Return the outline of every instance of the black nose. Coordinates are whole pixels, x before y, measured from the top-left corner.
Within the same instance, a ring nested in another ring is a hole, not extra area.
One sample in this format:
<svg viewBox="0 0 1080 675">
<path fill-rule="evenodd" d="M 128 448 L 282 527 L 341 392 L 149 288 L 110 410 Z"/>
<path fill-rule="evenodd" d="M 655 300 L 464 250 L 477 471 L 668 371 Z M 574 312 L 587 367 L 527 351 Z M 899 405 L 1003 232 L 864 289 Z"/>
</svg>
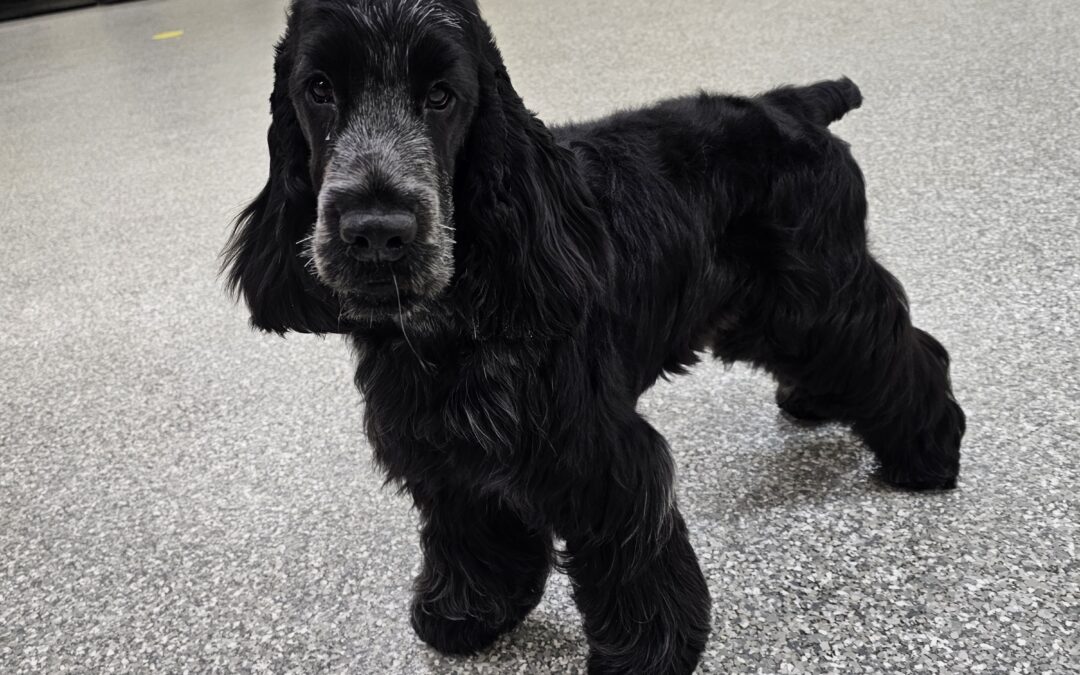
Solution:
<svg viewBox="0 0 1080 675">
<path fill-rule="evenodd" d="M 341 239 L 350 246 L 350 250 L 360 259 L 366 261 L 398 261 L 405 255 L 408 245 L 414 241 L 417 229 L 416 216 L 406 211 L 349 211 L 341 217 L 339 226 Z"/>
</svg>

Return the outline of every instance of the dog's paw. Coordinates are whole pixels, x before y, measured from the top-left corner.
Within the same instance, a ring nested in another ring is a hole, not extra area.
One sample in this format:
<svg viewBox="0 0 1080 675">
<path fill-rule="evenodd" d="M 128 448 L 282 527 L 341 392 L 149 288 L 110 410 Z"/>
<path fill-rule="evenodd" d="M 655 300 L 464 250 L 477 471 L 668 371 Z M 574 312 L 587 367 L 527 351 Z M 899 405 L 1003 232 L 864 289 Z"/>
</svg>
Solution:
<svg viewBox="0 0 1080 675">
<path fill-rule="evenodd" d="M 776 394 L 776 403 L 783 413 L 797 422 L 809 424 L 816 424 L 829 421 L 830 417 L 815 401 L 796 386 L 786 385 L 779 385 Z"/>
<path fill-rule="evenodd" d="M 956 488 L 960 466 L 958 445 L 941 446 L 924 441 L 922 451 L 913 453 L 895 453 L 888 462 L 883 461 L 878 473 L 879 478 L 884 482 L 896 488 L 915 491 L 946 490 Z"/>
<path fill-rule="evenodd" d="M 889 468 L 883 466 L 879 472 L 880 479 L 887 484 L 900 489 L 915 491 L 950 490 L 956 488 L 958 472 L 926 473 L 917 473 L 904 468 L 895 467 Z"/>
<path fill-rule="evenodd" d="M 589 653 L 587 671 L 589 675 L 622 675 L 628 673 L 639 673 L 643 675 L 689 675 L 694 672 L 699 662 L 700 656 L 704 648 L 704 640 L 700 644 L 690 645 L 670 645 L 668 653 L 663 654 L 663 659 L 657 659 L 654 650 L 647 650 L 640 654 L 628 654 L 606 653 L 593 647 Z"/>
<path fill-rule="evenodd" d="M 411 608 L 411 625 L 421 640 L 441 653 L 457 655 L 471 655 L 483 650 L 495 642 L 499 637 L 515 628 L 527 616 L 528 610 L 502 614 L 500 618 L 493 621 L 484 618 L 467 614 L 460 616 L 445 616 L 433 605 L 415 599 Z"/>
<path fill-rule="evenodd" d="M 960 470 L 960 444 L 966 428 L 966 420 L 962 409 L 950 399 L 942 408 L 936 424 L 919 434 L 905 445 L 902 432 L 890 436 L 881 434 L 892 446 L 887 453 L 878 453 L 883 462 L 879 474 L 883 481 L 898 488 L 917 491 L 936 490 L 946 490 L 955 488 Z"/>
</svg>

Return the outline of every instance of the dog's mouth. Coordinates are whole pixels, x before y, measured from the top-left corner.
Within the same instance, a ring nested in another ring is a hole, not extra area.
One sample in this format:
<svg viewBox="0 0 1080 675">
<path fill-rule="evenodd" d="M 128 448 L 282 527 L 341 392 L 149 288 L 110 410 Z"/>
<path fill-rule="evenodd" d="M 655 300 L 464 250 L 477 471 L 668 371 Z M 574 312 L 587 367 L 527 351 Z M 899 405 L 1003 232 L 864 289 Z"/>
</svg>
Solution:
<svg viewBox="0 0 1080 675">
<path fill-rule="evenodd" d="M 388 265 L 380 265 L 372 269 L 352 269 L 346 284 L 340 278 L 333 286 L 339 294 L 353 296 L 366 299 L 375 305 L 390 301 L 396 302 L 398 298 L 412 298 L 415 294 L 415 283 L 410 272 L 402 270 L 391 269 Z"/>
<path fill-rule="evenodd" d="M 394 275 L 389 277 L 370 279 L 361 283 L 362 291 L 374 295 L 384 295 L 392 293 L 397 293 L 401 290 Z"/>
<path fill-rule="evenodd" d="M 369 324 L 393 320 L 406 321 L 423 299 L 408 287 L 402 289 L 400 284 L 395 285 L 394 281 L 374 280 L 364 283 L 361 287 L 339 295 L 343 317 L 362 324 Z"/>
<path fill-rule="evenodd" d="M 405 319 L 426 296 L 421 287 L 422 283 L 409 270 L 393 269 L 389 264 L 362 265 L 350 260 L 336 267 L 337 274 L 331 279 L 320 277 L 320 281 L 328 286 L 340 300 L 343 318 L 366 324 L 393 319 Z"/>
</svg>

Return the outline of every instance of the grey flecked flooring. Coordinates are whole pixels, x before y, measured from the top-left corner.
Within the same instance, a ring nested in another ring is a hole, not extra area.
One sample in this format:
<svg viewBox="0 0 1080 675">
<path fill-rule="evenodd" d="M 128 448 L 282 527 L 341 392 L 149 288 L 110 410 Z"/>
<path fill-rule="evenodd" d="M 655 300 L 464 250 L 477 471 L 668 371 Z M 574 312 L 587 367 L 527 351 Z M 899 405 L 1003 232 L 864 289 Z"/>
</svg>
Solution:
<svg viewBox="0 0 1080 675">
<path fill-rule="evenodd" d="M 369 461 L 347 349 L 336 339 L 252 335 L 216 280 L 216 257 L 231 217 L 263 182 L 272 45 L 284 20 L 280 0 L 148 0 L 0 24 L 0 672 L 244 670 L 386 673 L 567 673 L 583 665 L 584 644 L 565 578 L 555 577 L 542 604 L 522 628 L 477 659 L 447 659 L 422 648 L 407 626 L 408 585 L 417 560 L 415 520 L 405 499 L 383 488 Z M 874 249 L 907 285 L 917 323 L 939 336 L 953 353 L 955 388 L 970 417 L 962 482 L 949 494 L 914 495 L 888 490 L 872 480 L 869 454 L 842 428 L 798 429 L 778 416 L 765 375 L 709 364 L 648 394 L 640 406 L 671 441 L 679 466 L 679 495 L 714 597 L 714 624 L 702 672 L 1079 672 L 1080 472 L 1080 5 L 1072 0 L 917 0 L 905 3 L 602 0 L 486 1 L 484 6 L 525 100 L 549 120 L 579 118 L 701 87 L 743 92 L 847 73 L 863 88 L 867 105 L 835 128 L 852 143 L 869 180 Z M 184 29 L 179 39 L 151 41 L 153 33 Z"/>
</svg>

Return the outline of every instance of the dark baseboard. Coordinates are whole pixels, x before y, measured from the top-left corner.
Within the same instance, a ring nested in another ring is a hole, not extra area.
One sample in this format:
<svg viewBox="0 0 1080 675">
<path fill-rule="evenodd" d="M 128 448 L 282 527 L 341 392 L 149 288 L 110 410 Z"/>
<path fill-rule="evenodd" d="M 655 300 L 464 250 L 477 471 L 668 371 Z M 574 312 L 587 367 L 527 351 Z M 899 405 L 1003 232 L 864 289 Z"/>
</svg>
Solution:
<svg viewBox="0 0 1080 675">
<path fill-rule="evenodd" d="M 43 13 L 99 4 L 113 4 L 121 0 L 0 0 L 0 21 L 30 16 Z"/>
</svg>

